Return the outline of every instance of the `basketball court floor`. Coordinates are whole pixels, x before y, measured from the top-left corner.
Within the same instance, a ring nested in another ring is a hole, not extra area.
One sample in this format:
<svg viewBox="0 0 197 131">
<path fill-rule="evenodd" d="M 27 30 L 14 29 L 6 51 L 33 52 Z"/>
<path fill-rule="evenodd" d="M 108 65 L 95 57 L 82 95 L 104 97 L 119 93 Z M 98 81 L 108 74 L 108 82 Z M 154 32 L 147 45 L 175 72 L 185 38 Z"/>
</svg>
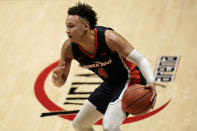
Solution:
<svg viewBox="0 0 197 131">
<path fill-rule="evenodd" d="M 77 62 L 73 61 L 69 77 L 67 82 L 62 88 L 58 88 L 53 85 L 51 79 L 52 71 L 55 67 L 59 58 L 62 44 L 67 39 L 65 21 L 67 14 L 67 9 L 75 4 L 78 0 L 0 0 L 0 98 L 0 131 L 74 131 L 72 124 L 72 120 L 84 101 L 89 95 L 101 82 L 93 73 L 79 66 Z M 94 0 L 82 0 L 92 6 L 99 16 L 98 25 L 111 27 L 132 43 L 134 47 L 150 61 L 157 77 L 157 90 L 158 96 L 155 108 L 145 115 L 137 117 L 130 115 L 121 127 L 123 131 L 197 131 L 197 86 L 196 88 L 197 75 L 197 0 Z M 94 126 L 96 131 L 102 131 L 101 120 Z"/>
</svg>

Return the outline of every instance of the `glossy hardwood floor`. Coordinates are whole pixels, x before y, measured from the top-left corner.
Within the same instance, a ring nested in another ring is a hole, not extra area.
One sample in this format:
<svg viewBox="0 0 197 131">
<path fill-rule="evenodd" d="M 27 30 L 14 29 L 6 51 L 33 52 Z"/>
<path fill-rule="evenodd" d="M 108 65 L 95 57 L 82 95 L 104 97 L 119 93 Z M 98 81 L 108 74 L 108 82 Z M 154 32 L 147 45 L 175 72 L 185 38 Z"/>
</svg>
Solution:
<svg viewBox="0 0 197 131">
<path fill-rule="evenodd" d="M 58 60 L 62 44 L 67 37 L 65 30 L 65 21 L 67 14 L 67 9 L 75 4 L 78 0 L 0 0 L 0 101 L 0 131 L 74 131 L 71 121 L 56 115 L 40 117 L 41 113 L 46 113 L 55 108 L 51 103 L 55 104 L 63 109 L 71 111 L 79 109 L 84 100 L 98 85 L 102 81 L 93 75 L 88 76 L 84 74 L 92 74 L 92 73 L 80 67 L 76 61 L 73 61 L 71 71 L 66 85 L 61 88 L 55 88 L 51 81 L 51 70 L 56 66 L 52 64 Z M 160 56 L 179 56 L 180 60 L 176 72 L 175 79 L 171 82 L 157 82 L 168 88 L 157 87 L 158 96 L 155 108 L 156 110 L 171 99 L 170 103 L 162 110 L 154 115 L 145 119 L 136 122 L 132 122 L 122 125 L 122 131 L 197 131 L 197 113 L 197 98 L 196 94 L 197 90 L 196 84 L 197 76 L 197 43 L 197 0 L 124 0 L 120 1 L 114 0 L 83 0 L 87 3 L 93 6 L 99 17 L 98 25 L 111 27 L 132 43 L 133 46 L 142 54 L 149 59 L 154 69 Z M 94 127 L 96 131 L 102 131 L 102 126 L 96 124 Z M 82 92 L 77 94 L 70 93 L 71 89 L 75 87 L 77 92 Z M 52 102 L 45 101 L 46 97 L 41 93 L 45 92 L 47 96 Z M 48 68 L 39 78 L 40 73 Z M 44 100 L 45 106 L 39 102 Z"/>
</svg>

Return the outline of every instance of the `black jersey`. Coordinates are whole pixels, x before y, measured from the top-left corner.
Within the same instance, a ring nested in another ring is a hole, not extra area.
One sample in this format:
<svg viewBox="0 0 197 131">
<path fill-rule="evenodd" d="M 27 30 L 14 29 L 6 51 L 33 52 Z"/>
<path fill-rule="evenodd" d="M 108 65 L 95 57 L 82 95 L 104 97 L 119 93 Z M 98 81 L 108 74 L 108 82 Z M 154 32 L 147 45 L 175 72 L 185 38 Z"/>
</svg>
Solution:
<svg viewBox="0 0 197 131">
<path fill-rule="evenodd" d="M 84 67 L 96 73 L 103 81 L 107 81 L 111 83 L 115 83 L 124 81 L 128 79 L 130 77 L 132 77 L 132 72 L 134 77 L 139 77 L 139 69 L 137 73 L 136 71 L 136 67 L 134 63 L 129 62 L 125 59 L 120 56 L 119 55 L 117 52 L 112 52 L 107 45 L 105 39 L 105 31 L 107 30 L 111 30 L 113 29 L 104 27 L 98 26 L 96 26 L 94 30 L 95 38 L 95 49 L 93 54 L 91 55 L 83 49 L 80 45 L 76 43 L 72 43 L 72 47 L 73 55 L 74 59 L 78 61 L 82 67 Z"/>
</svg>

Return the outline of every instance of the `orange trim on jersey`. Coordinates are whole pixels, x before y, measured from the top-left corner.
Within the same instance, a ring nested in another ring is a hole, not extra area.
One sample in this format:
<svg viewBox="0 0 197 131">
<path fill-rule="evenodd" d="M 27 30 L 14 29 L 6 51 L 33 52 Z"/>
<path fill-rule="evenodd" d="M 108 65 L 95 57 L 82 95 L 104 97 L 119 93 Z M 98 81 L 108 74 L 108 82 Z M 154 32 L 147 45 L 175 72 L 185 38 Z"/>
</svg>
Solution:
<svg viewBox="0 0 197 131">
<path fill-rule="evenodd" d="M 129 70 L 132 72 L 136 67 L 136 65 L 131 62 L 126 60 L 126 59 L 122 57 Z"/>
<path fill-rule="evenodd" d="M 91 59 L 95 57 L 97 49 L 98 44 L 97 37 L 97 30 L 98 29 L 94 28 L 94 34 L 95 42 L 95 46 L 94 53 L 92 55 L 90 54 L 86 51 L 78 44 L 78 46 L 83 53 L 91 58 Z"/>
<path fill-rule="evenodd" d="M 136 65 L 134 63 L 127 61 L 124 57 L 123 59 L 124 61 L 130 71 L 130 75 L 131 79 L 130 78 L 129 86 L 133 85 L 134 84 L 139 84 L 141 80 L 140 77 L 141 79 L 140 75 L 140 71 L 136 69 Z"/>
</svg>

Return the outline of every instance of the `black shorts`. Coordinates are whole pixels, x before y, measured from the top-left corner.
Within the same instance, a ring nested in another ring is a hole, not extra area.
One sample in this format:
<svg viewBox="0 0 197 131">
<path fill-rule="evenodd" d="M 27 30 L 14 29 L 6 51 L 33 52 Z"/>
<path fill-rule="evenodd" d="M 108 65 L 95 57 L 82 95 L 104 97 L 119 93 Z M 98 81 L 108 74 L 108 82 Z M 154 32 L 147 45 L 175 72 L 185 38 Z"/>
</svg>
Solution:
<svg viewBox="0 0 197 131">
<path fill-rule="evenodd" d="M 129 86 L 133 84 L 141 84 L 145 85 L 146 84 L 146 80 L 144 78 L 140 72 L 138 77 L 131 77 L 130 79 L 126 80 L 123 81 L 115 84 L 114 83 L 110 83 L 106 81 L 105 81 L 97 88 L 94 91 L 89 97 L 88 100 L 97 107 L 97 110 L 104 114 L 107 108 L 109 103 L 111 102 L 115 102 L 120 96 L 123 90 Z"/>
</svg>

